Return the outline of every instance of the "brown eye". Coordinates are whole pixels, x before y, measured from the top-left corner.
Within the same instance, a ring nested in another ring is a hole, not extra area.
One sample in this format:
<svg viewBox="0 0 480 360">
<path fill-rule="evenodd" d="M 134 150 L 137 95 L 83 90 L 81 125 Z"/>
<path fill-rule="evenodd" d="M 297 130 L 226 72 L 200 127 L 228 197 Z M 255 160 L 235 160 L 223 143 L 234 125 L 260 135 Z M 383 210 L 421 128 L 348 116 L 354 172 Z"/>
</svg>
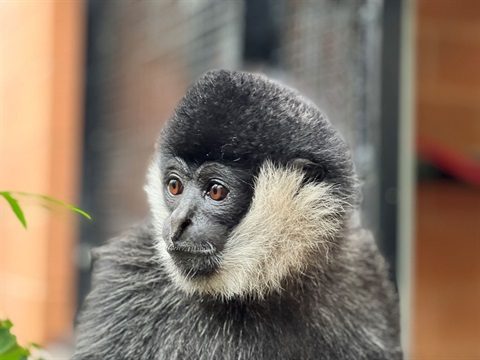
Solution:
<svg viewBox="0 0 480 360">
<path fill-rule="evenodd" d="M 177 179 L 171 179 L 168 184 L 168 188 L 169 192 L 173 195 L 180 195 L 183 191 L 183 184 Z"/>
<path fill-rule="evenodd" d="M 220 201 L 224 199 L 227 195 L 229 191 L 228 190 L 228 189 L 223 186 L 219 184 L 213 184 L 209 189 L 208 194 L 210 198 L 216 201 Z"/>
</svg>

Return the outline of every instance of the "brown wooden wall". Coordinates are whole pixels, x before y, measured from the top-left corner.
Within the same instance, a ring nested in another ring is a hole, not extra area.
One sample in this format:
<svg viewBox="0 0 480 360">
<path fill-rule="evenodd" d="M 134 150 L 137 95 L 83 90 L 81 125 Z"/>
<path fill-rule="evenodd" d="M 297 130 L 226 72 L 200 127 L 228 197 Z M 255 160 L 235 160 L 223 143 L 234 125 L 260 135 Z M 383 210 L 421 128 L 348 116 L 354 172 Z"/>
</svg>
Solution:
<svg viewBox="0 0 480 360">
<path fill-rule="evenodd" d="M 480 359 L 480 189 L 454 179 L 421 180 L 418 187 L 417 197 L 415 279 L 413 325 L 413 359 L 444 359 L 467 360 Z M 417 36 L 416 51 L 417 79 L 417 101 L 416 123 L 418 136 L 435 142 L 472 158 L 480 159 L 480 0 L 418 0 L 417 5 Z"/>
<path fill-rule="evenodd" d="M 84 5 L 80 0 L 25 2 L 4 1 L 0 2 L 0 134 L 0 189 L 24 191 L 48 195 L 73 203 L 78 202 L 79 174 L 79 148 L 81 137 L 81 117 Z M 29 229 L 25 231 L 1 198 L 0 210 L 0 316 L 10 318 L 14 324 L 14 331 L 22 341 L 34 341 L 42 343 L 71 335 L 75 293 L 74 250 L 78 217 L 65 211 L 48 211 L 31 201 L 23 202 Z"/>
<path fill-rule="evenodd" d="M 419 0 L 417 8 L 417 100 L 417 132 L 419 136 L 433 140 L 463 152 L 468 155 L 480 157 L 480 0 Z"/>
</svg>

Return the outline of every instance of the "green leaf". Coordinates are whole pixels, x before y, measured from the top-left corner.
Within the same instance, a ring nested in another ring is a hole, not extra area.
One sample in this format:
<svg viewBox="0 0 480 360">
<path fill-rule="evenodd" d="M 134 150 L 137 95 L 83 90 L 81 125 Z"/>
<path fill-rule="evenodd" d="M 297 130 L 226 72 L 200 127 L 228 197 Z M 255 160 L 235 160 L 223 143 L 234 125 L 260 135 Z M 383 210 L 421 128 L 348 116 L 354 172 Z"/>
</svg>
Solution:
<svg viewBox="0 0 480 360">
<path fill-rule="evenodd" d="M 91 220 L 91 216 L 89 214 L 82 210 L 76 207 L 69 204 L 56 199 L 49 196 L 30 193 L 22 192 L 10 192 L 12 193 L 20 195 L 27 196 L 36 197 L 46 201 L 66 208 L 78 213 L 82 215 L 88 219 Z"/>
<path fill-rule="evenodd" d="M 28 360 L 30 353 L 29 351 L 17 345 L 15 349 L 10 352 L 0 355 L 0 359 L 3 360 Z"/>
<path fill-rule="evenodd" d="M 48 203 L 57 205 L 61 206 L 78 213 L 90 220 L 91 220 L 91 216 L 84 211 L 76 207 L 69 204 L 48 196 L 30 193 L 22 192 L 4 191 L 0 192 L 0 196 L 4 197 L 10 205 L 13 211 L 24 227 L 27 228 L 26 220 L 23 212 L 17 200 L 11 195 L 14 194 L 16 198 L 18 195 L 22 196 L 35 197 L 40 199 Z M 48 206 L 48 204 L 44 204 L 41 206 Z"/>
<path fill-rule="evenodd" d="M 13 324 L 9 319 L 5 319 L 7 320 L 0 320 L 0 329 L 2 329 L 6 328 L 8 330 L 12 328 Z"/>
<path fill-rule="evenodd" d="M 16 340 L 15 336 L 11 335 L 8 329 L 0 329 L 0 355 L 5 354 L 9 352 L 17 346 Z"/>
<path fill-rule="evenodd" d="M 11 196 L 11 192 L 0 192 L 0 195 L 4 197 L 5 199 L 9 204 L 12 209 L 12 210 L 25 229 L 27 228 L 27 225 L 25 217 L 23 212 L 17 200 L 15 199 Z"/>
<path fill-rule="evenodd" d="M 23 357 L 25 358 L 29 356 L 31 351 L 18 345 L 16 337 L 9 331 L 12 327 L 11 321 L 7 320 L 0 320 L 0 358 L 3 360 L 18 360 Z"/>
</svg>

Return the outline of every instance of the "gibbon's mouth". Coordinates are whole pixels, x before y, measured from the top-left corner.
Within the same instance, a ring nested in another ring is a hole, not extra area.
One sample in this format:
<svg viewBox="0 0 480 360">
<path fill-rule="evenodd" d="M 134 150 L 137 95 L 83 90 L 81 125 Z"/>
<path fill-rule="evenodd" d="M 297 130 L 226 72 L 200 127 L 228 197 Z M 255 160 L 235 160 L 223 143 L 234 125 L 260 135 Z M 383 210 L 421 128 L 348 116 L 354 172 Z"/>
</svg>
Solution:
<svg viewBox="0 0 480 360">
<path fill-rule="evenodd" d="M 203 277 L 207 277 L 215 273 L 219 267 L 220 261 L 217 250 L 211 245 L 207 248 L 181 245 L 182 244 L 171 244 L 167 246 L 167 250 L 174 264 L 183 275 L 191 279 Z"/>
<path fill-rule="evenodd" d="M 197 247 L 178 244 L 170 244 L 168 245 L 167 246 L 167 250 L 170 254 L 175 253 L 179 253 L 180 257 L 181 256 L 183 252 L 185 255 L 204 255 L 206 256 L 211 255 L 215 255 L 217 251 L 216 250 L 213 246 L 209 244 L 210 246 L 207 248 L 203 248 Z"/>
</svg>

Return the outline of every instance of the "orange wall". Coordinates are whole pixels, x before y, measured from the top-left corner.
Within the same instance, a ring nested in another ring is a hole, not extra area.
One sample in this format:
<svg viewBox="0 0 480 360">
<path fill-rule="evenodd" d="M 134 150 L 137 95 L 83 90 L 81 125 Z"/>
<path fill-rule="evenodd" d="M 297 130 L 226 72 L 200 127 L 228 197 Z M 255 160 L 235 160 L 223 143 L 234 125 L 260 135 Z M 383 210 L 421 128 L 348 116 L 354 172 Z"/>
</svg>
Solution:
<svg viewBox="0 0 480 360">
<path fill-rule="evenodd" d="M 414 310 L 413 317 L 413 359 L 453 359 L 457 360 L 480 359 L 480 189 L 457 181 L 442 179 L 420 181 L 418 185 L 416 213 L 416 229 Z M 423 138 L 431 140 L 473 158 L 480 156 L 480 0 L 417 0 L 417 47 L 416 51 L 417 73 L 417 134 Z"/>
<path fill-rule="evenodd" d="M 438 180 L 421 182 L 418 186 L 417 203 L 417 220 L 416 269 L 414 313 L 413 353 L 412 360 L 433 359 L 450 359 L 461 360 L 480 359 L 480 222 L 480 189 L 464 184 Z"/>
<path fill-rule="evenodd" d="M 24 191 L 48 195 L 74 204 L 78 201 L 79 148 L 81 136 L 81 83 L 84 10 L 82 1 L 68 1 L 14 2 L 0 1 L 0 189 Z M 74 305 L 75 278 L 73 253 L 75 243 L 77 216 L 64 211 L 56 212 L 47 211 L 37 204 L 23 203 L 28 225 L 27 232 L 22 228 L 4 201 L 0 200 L 0 316 L 10 318 L 15 325 L 14 330 L 21 340 L 43 343 L 71 334 Z"/>
<path fill-rule="evenodd" d="M 417 11 L 417 98 L 417 133 L 422 137 L 433 140 L 471 156 L 480 156 L 480 0 L 419 0 Z"/>
</svg>

